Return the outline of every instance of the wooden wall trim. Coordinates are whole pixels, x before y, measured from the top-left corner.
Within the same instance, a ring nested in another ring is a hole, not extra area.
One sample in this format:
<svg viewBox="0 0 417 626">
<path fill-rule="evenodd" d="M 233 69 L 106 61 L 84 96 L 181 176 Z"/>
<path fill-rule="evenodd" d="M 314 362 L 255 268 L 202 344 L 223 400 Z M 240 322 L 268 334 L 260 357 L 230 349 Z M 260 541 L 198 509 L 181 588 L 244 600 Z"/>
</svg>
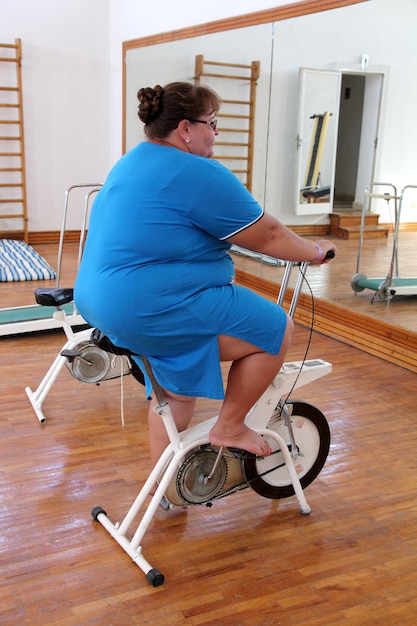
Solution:
<svg viewBox="0 0 417 626">
<path fill-rule="evenodd" d="M 330 225 L 322 224 L 309 224 L 304 225 L 289 225 L 288 227 L 294 232 L 300 236 L 305 237 L 321 237 L 330 236 Z M 32 245 L 48 243 L 59 243 L 60 231 L 33 231 L 28 233 L 28 243 Z M 6 239 L 23 240 L 23 235 L 21 231 L 4 231 L 0 233 L 0 239 Z M 78 242 L 80 237 L 80 230 L 68 230 L 65 234 L 65 242 Z M 400 226 L 400 231 L 417 232 L 417 223 L 402 223 Z M 380 226 L 387 227 L 391 232 L 393 229 L 392 224 L 380 224 Z M 337 239 L 333 235 L 332 239 Z"/>
<path fill-rule="evenodd" d="M 300 236 L 305 237 L 321 237 L 330 236 L 330 225 L 322 224 L 310 225 L 289 225 L 288 227 L 294 232 Z M 28 233 L 28 243 L 32 245 L 48 243 L 59 243 L 60 231 L 34 231 Z M 6 239 L 23 240 L 23 235 L 21 231 L 5 231 L 0 233 L 0 239 Z M 65 242 L 78 242 L 80 237 L 80 231 L 74 230 L 68 230 L 65 234 Z M 417 232 L 417 223 L 405 223 L 400 225 L 400 231 Z M 393 231 L 392 224 L 379 224 Z M 333 235 L 332 239 L 337 239 Z"/>
<path fill-rule="evenodd" d="M 60 238 L 60 231 L 34 231 L 28 233 L 28 243 L 31 245 L 51 243 L 58 243 Z M 324 225 L 303 225 L 299 226 L 289 226 L 292 230 L 301 236 L 318 236 L 316 237 L 329 235 L 330 231 L 330 226 Z M 5 231 L 0 233 L 0 239 L 6 239 L 23 240 L 23 234 L 19 231 Z M 65 242 L 78 242 L 80 237 L 80 230 L 69 230 L 65 232 Z"/>
<path fill-rule="evenodd" d="M 340 341 L 396 365 L 417 373 L 417 334 L 407 330 L 368 317 L 324 300 L 315 298 L 315 309 L 314 330 L 324 335 Z M 275 302 L 279 288 L 279 284 L 236 269 L 236 279 L 238 284 L 248 287 L 267 298 Z M 311 327 L 311 297 L 305 294 L 301 294 L 297 306 L 294 321 L 305 327 Z M 283 305 L 288 306 L 293 291 L 289 290 Z"/>
<path fill-rule="evenodd" d="M 60 239 L 60 231 L 35 231 L 28 233 L 28 242 L 30 245 L 45 244 L 57 244 Z M 24 238 L 22 232 L 18 231 L 7 231 L 3 232 L 0 232 L 0 239 L 4 239 L 23 240 Z M 74 242 L 78 243 L 80 239 L 80 230 L 69 230 L 65 232 L 65 242 L 70 243 Z"/>
<path fill-rule="evenodd" d="M 160 33 L 123 42 L 123 51 L 173 41 L 229 30 L 293 18 L 343 7 L 369 1 L 370 0 L 303 0 L 303 1 L 251 13 L 205 23 L 180 29 Z"/>
</svg>

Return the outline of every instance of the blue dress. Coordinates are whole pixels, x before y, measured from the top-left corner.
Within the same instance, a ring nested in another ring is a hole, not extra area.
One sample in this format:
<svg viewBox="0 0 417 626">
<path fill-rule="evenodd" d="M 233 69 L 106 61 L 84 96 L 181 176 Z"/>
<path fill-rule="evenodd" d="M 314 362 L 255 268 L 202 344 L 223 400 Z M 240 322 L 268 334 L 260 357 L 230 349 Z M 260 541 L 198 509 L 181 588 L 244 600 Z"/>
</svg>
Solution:
<svg viewBox="0 0 417 626">
<path fill-rule="evenodd" d="M 74 297 L 77 308 L 90 325 L 98 328 L 116 344 L 148 357 L 158 381 L 167 390 L 183 395 L 223 399 L 224 393 L 219 357 L 218 334 L 226 334 L 249 342 L 274 355 L 279 352 L 286 324 L 286 314 L 280 307 L 249 290 L 234 284 L 234 264 L 228 252 L 231 245 L 225 240 L 259 220 L 263 210 L 234 174 L 215 160 L 193 155 L 174 148 L 145 142 L 139 144 L 117 162 L 96 198 L 92 209 L 87 238 L 75 286 Z"/>
</svg>

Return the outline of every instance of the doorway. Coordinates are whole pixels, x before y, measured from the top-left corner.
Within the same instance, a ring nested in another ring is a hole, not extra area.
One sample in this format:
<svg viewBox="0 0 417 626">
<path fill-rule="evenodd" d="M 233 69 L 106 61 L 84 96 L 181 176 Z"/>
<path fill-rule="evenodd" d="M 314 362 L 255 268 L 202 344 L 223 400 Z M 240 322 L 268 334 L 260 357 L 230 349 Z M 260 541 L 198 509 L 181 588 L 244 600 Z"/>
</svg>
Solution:
<svg viewBox="0 0 417 626">
<path fill-rule="evenodd" d="M 378 133 L 383 83 L 383 74 L 342 73 L 337 140 L 335 175 L 335 185 L 333 211 L 346 210 L 362 210 L 365 187 L 374 179 L 376 153 L 378 142 Z"/>
<path fill-rule="evenodd" d="M 298 116 L 297 157 L 296 215 L 304 215 L 329 214 L 343 209 L 356 211 L 362 210 L 365 189 L 377 174 L 376 159 L 379 133 L 382 142 L 380 119 L 380 113 L 382 106 L 385 71 L 374 72 L 367 70 L 345 68 L 337 70 L 322 70 L 306 68 L 300 68 L 299 77 L 299 107 Z M 330 122 L 325 133 L 316 142 L 315 120 L 326 112 L 330 113 Z M 306 195 L 305 176 L 313 161 L 319 174 L 313 182 L 314 187 L 307 187 L 310 193 Z M 321 194 L 322 189 L 328 194 Z"/>
</svg>

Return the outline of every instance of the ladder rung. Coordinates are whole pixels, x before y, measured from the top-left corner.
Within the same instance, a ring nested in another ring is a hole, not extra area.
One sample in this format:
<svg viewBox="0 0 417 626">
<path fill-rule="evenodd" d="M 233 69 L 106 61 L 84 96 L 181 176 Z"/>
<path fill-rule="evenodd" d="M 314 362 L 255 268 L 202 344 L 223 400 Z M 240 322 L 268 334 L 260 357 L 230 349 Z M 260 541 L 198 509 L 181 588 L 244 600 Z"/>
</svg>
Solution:
<svg viewBox="0 0 417 626">
<path fill-rule="evenodd" d="M 250 120 L 252 116 L 248 115 L 228 114 L 219 114 L 217 117 L 218 119 L 222 118 L 235 119 L 245 119 Z"/>
<path fill-rule="evenodd" d="M 1 215 L 1 218 L 4 219 L 22 219 L 22 218 L 26 219 L 26 217 L 23 213 L 21 214 L 15 214 Z"/>
<path fill-rule="evenodd" d="M 211 73 L 207 73 L 203 72 L 200 76 L 210 77 L 228 79 L 243 80 L 248 81 L 252 80 L 250 76 L 227 75 L 223 74 Z"/>
<path fill-rule="evenodd" d="M 15 103 L 0 103 L 0 107 L 5 108 L 19 108 L 19 104 Z"/>
<path fill-rule="evenodd" d="M 249 143 L 235 142 L 222 142 L 216 141 L 216 146 L 228 146 L 243 147 L 247 148 L 250 144 Z"/>
<path fill-rule="evenodd" d="M 0 166 L 0 172 L 21 172 L 23 168 L 1 168 Z"/>
<path fill-rule="evenodd" d="M 0 43 L 0 48 L 15 49 L 17 49 L 17 45 L 16 43 L 14 44 Z"/>
<path fill-rule="evenodd" d="M 0 124 L 20 124 L 20 121 L 18 120 L 0 120 Z"/>
<path fill-rule="evenodd" d="M 12 87 L 4 86 L 0 86 L 0 91 L 9 91 L 18 92 L 18 87 Z"/>
<path fill-rule="evenodd" d="M 248 105 L 248 107 L 251 103 L 250 101 L 232 100 L 222 99 L 222 104 L 231 104 Z M 219 112 L 219 116 L 221 115 Z"/>
<path fill-rule="evenodd" d="M 250 131 L 249 129 L 245 129 L 229 128 L 218 127 L 219 132 L 225 132 L 244 133 L 249 133 Z"/>
<path fill-rule="evenodd" d="M 17 63 L 18 61 L 18 59 L 10 57 L 0 57 L 0 62 L 12 62 Z"/>
<path fill-rule="evenodd" d="M 223 155 L 214 155 L 214 158 L 216 158 L 220 160 L 239 160 L 246 161 L 247 159 L 247 157 L 243 156 L 233 156 L 227 155 L 229 156 Z"/>
<path fill-rule="evenodd" d="M 21 187 L 23 187 L 23 183 L 0 183 L 0 188 Z"/>
<path fill-rule="evenodd" d="M 3 153 L 0 152 L 0 157 L 22 157 L 22 153 L 7 152 Z"/>
<path fill-rule="evenodd" d="M 204 64 L 208 65 L 226 67 L 242 68 L 247 69 L 252 69 L 252 66 L 248 65 L 236 64 L 223 62 L 219 62 L 204 60 Z"/>
<path fill-rule="evenodd" d="M 0 136 L 0 141 L 17 140 L 21 141 L 21 137 L 19 136 Z"/>
<path fill-rule="evenodd" d="M 22 203 L 23 201 L 23 199 L 0 199 L 0 203 Z"/>
<path fill-rule="evenodd" d="M 3 219 L 23 219 L 23 223 L 24 227 L 25 227 L 28 220 L 27 216 L 24 214 L 15 214 L 11 215 L 7 215 L 9 216 L 4 215 L 0 216 L 2 220 Z M 17 231 L 18 232 L 24 232 L 25 228 L 22 228 Z"/>
</svg>

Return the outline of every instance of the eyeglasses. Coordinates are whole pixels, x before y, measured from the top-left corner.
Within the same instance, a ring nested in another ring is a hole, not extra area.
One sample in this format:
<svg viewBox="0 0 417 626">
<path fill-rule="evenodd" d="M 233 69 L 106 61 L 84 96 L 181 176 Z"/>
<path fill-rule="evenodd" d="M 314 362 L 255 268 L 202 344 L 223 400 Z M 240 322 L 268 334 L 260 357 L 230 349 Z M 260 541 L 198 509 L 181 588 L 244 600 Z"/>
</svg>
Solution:
<svg viewBox="0 0 417 626">
<path fill-rule="evenodd" d="M 212 129 L 214 132 L 217 128 L 217 119 L 214 119 L 210 121 L 203 120 L 189 119 L 189 122 L 196 123 L 200 123 L 204 124 L 209 125 Z"/>
</svg>

